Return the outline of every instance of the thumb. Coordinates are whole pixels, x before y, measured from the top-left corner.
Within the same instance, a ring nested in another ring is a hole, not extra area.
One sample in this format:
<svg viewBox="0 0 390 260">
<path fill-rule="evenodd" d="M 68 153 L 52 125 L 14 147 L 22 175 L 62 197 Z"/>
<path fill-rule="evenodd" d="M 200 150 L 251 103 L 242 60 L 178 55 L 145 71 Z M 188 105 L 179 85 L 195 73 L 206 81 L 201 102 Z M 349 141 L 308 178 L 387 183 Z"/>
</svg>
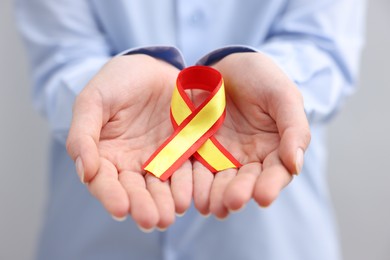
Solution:
<svg viewBox="0 0 390 260">
<path fill-rule="evenodd" d="M 291 83 L 291 91 L 287 91 L 280 95 L 279 96 L 279 100 L 275 109 L 275 120 L 278 127 L 281 139 L 279 149 L 279 157 L 288 171 L 292 174 L 298 174 L 301 172 L 303 165 L 304 154 L 310 142 L 311 137 L 309 125 L 304 109 L 302 96 L 296 87 Z"/>
<path fill-rule="evenodd" d="M 279 155 L 283 163 L 288 170 L 292 174 L 299 174 L 302 170 L 303 165 L 304 161 L 304 153 L 309 145 L 310 139 L 310 132 L 308 127 L 290 127 L 284 131 L 282 135 L 279 150 Z"/>
<path fill-rule="evenodd" d="M 67 150 L 70 156 L 75 161 L 76 169 L 82 183 L 88 183 L 96 174 L 99 168 L 99 159 L 98 144 L 103 121 L 103 100 L 100 94 L 92 88 L 85 88 L 76 99 L 73 109 L 73 117 L 66 144 Z"/>
</svg>

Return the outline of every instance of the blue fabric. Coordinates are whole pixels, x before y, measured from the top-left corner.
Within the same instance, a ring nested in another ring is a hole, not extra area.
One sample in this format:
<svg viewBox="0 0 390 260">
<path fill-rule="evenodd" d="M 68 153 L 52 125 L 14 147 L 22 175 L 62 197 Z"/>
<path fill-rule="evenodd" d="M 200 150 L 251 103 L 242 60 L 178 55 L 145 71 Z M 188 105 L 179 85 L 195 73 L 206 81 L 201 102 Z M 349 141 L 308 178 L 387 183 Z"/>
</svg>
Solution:
<svg viewBox="0 0 390 260">
<path fill-rule="evenodd" d="M 53 134 L 51 153 L 49 199 L 37 259 L 201 259 L 332 260 L 340 259 L 338 238 L 326 181 L 326 148 L 324 142 L 324 123 L 335 114 L 342 104 L 345 97 L 353 91 L 357 74 L 362 40 L 365 2 L 357 0 L 230 0 L 226 1 L 208 0 L 114 1 L 92 0 L 16 0 L 15 6 L 18 24 L 26 44 L 31 63 L 33 82 L 33 98 L 35 106 L 47 119 Z M 211 62 L 230 53 L 236 47 L 260 51 L 270 56 L 298 86 L 304 97 L 305 109 L 311 124 L 312 142 L 305 156 L 305 164 L 302 173 L 282 193 L 279 199 L 270 208 L 262 209 L 251 202 L 242 212 L 234 214 L 224 221 L 202 217 L 192 208 L 165 232 L 141 233 L 131 218 L 122 223 L 115 222 L 79 181 L 75 172 L 73 163 L 67 155 L 64 146 L 71 119 L 72 107 L 75 97 L 96 72 L 112 57 L 128 50 L 147 50 L 150 55 L 160 56 L 178 67 L 200 63 Z M 155 52 L 149 46 L 173 46 L 180 50 L 164 47 L 165 51 Z"/>
</svg>

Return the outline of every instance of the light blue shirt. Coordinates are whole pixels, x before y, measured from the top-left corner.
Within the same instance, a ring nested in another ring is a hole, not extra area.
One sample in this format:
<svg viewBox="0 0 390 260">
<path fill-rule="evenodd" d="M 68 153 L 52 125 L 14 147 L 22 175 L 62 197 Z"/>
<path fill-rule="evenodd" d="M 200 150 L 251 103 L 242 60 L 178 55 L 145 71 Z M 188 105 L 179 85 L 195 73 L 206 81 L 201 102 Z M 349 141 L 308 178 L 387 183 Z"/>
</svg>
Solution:
<svg viewBox="0 0 390 260">
<path fill-rule="evenodd" d="M 50 169 L 51 173 L 48 203 L 37 259 L 172 259 L 195 260 L 222 259 L 309 260 L 340 260 L 338 238 L 326 181 L 326 154 L 323 125 L 340 107 L 345 97 L 353 91 L 357 74 L 363 35 L 364 1 L 354 0 L 220 0 L 163 0 L 159 1 L 147 0 L 138 1 L 128 0 L 16 0 L 17 20 L 28 50 L 34 83 L 33 98 L 36 107 L 47 119 L 53 134 Z M 224 221 L 218 221 L 214 217 L 204 218 L 193 207 L 165 232 L 142 233 L 131 219 L 121 223 L 115 222 L 79 181 L 75 172 L 74 165 L 66 153 L 64 145 L 71 120 L 72 106 L 75 97 L 96 72 L 112 57 L 129 49 L 138 48 L 151 51 L 151 55 L 161 55 L 148 46 L 175 46 L 182 54 L 183 59 L 172 47 L 163 58 L 179 67 L 192 65 L 202 57 L 201 64 L 226 53 L 231 49 L 222 47 L 240 45 L 266 53 L 279 65 L 298 86 L 304 97 L 306 113 L 311 124 L 312 142 L 305 156 L 305 163 L 302 174 L 291 183 L 271 207 L 262 209 L 252 202 L 241 212 L 232 215 Z"/>
</svg>

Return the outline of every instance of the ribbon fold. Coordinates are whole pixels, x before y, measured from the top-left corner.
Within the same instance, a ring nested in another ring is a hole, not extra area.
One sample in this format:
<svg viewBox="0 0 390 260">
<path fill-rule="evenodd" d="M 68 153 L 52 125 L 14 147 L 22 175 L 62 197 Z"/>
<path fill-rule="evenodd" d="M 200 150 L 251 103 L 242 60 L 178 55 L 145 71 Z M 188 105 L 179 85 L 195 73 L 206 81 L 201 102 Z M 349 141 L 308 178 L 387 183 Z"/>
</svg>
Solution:
<svg viewBox="0 0 390 260">
<path fill-rule="evenodd" d="M 217 140 L 213 135 L 216 133 L 223 123 L 226 113 L 226 104 L 225 91 L 222 76 L 218 71 L 210 67 L 202 66 L 193 66 L 183 70 L 179 73 L 174 91 L 172 96 L 170 112 L 171 119 L 174 130 L 173 134 L 159 147 L 143 165 L 144 170 L 154 175 L 164 181 L 168 179 L 186 160 L 193 156 L 213 173 L 230 168 L 239 168 L 241 165 Z M 196 108 L 184 91 L 191 89 L 198 89 L 210 92 L 209 96 Z"/>
</svg>

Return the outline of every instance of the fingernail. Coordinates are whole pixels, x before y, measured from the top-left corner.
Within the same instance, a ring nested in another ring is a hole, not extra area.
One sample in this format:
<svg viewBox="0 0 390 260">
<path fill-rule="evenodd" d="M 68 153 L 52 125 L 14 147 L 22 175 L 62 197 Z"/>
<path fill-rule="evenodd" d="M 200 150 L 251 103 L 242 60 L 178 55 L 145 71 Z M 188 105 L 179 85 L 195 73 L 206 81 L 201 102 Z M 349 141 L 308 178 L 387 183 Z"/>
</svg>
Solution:
<svg viewBox="0 0 390 260">
<path fill-rule="evenodd" d="M 296 156 L 296 173 L 294 174 L 298 175 L 299 175 L 299 174 L 302 170 L 304 157 L 304 153 L 302 149 L 300 148 L 298 148 Z"/>
<path fill-rule="evenodd" d="M 117 221 L 120 222 L 122 222 L 126 220 L 127 219 L 127 215 L 126 215 L 122 217 L 117 217 L 113 215 L 112 214 L 112 218 Z"/>
<path fill-rule="evenodd" d="M 163 232 L 167 230 L 167 226 L 166 228 L 161 228 L 157 227 L 157 230 L 161 232 Z"/>
<path fill-rule="evenodd" d="M 76 171 L 79 177 L 81 182 L 84 184 L 85 184 L 84 177 L 84 169 L 82 161 L 80 157 L 77 157 L 75 164 L 76 166 Z"/>
<path fill-rule="evenodd" d="M 242 206 L 242 207 L 235 210 L 231 209 L 228 209 L 230 213 L 237 213 L 241 211 L 245 208 L 245 205 Z"/>
<path fill-rule="evenodd" d="M 226 220 L 227 216 L 225 217 L 221 217 L 215 216 L 216 219 L 220 221 L 222 221 Z"/>
<path fill-rule="evenodd" d="M 208 218 L 211 214 L 212 213 L 208 213 L 206 214 L 200 213 L 201 215 L 202 216 L 206 218 Z"/>
<path fill-rule="evenodd" d="M 176 213 L 177 218 L 178 217 L 181 217 L 185 215 L 186 211 L 185 211 L 181 213 Z"/>
<path fill-rule="evenodd" d="M 154 227 L 147 229 L 140 226 L 137 227 L 143 232 L 146 233 L 152 233 L 150 232 L 154 231 Z"/>
</svg>

